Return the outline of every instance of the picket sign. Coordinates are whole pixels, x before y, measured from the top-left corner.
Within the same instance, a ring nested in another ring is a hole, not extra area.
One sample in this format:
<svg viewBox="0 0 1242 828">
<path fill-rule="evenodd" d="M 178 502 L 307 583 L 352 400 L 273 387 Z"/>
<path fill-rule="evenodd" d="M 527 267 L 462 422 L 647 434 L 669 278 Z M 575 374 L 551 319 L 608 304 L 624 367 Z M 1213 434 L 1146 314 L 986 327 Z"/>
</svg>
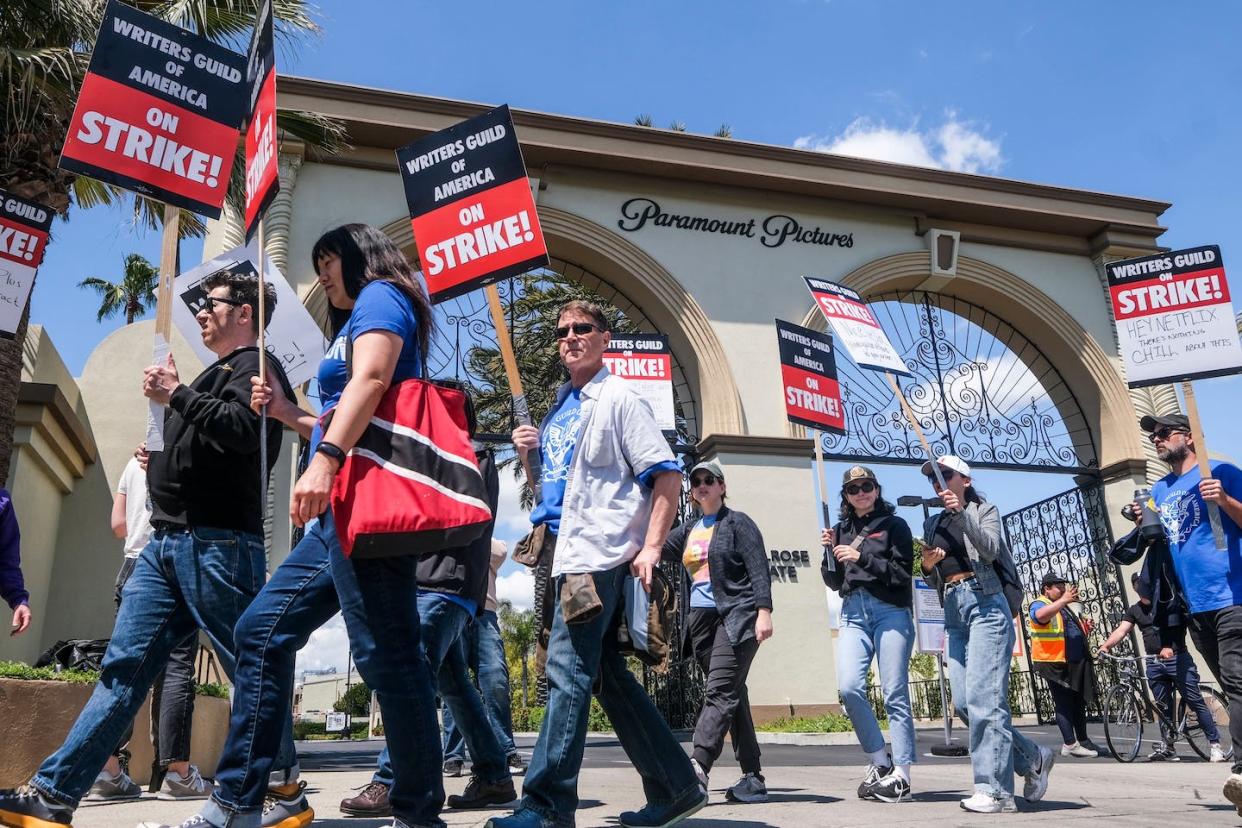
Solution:
<svg viewBox="0 0 1242 828">
<path fill-rule="evenodd" d="M 47 246 L 53 214 L 50 209 L 0 189 L 0 338 L 14 340 L 29 298 L 33 282 Z"/>
</svg>

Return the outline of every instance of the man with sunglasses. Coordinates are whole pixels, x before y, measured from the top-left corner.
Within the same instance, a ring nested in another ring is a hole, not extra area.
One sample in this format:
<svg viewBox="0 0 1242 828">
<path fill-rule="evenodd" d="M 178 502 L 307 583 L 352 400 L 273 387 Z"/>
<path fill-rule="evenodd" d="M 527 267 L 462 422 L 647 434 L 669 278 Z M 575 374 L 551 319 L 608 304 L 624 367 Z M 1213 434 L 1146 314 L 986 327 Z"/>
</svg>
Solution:
<svg viewBox="0 0 1242 828">
<path fill-rule="evenodd" d="M 1242 470 L 1227 462 L 1208 461 L 1212 477 L 1202 479 L 1188 417 L 1182 415 L 1144 416 L 1139 424 L 1155 447 L 1158 458 L 1170 465 L 1172 471 L 1153 486 L 1151 496 L 1167 537 L 1172 562 L 1190 610 L 1189 629 L 1193 641 L 1229 700 L 1230 734 L 1235 745 L 1242 745 L 1242 527 Z M 1224 794 L 1242 815 L 1242 758 L 1235 753 L 1233 768 L 1224 788 Z M 1207 512 L 1208 503 L 1217 503 L 1226 540 L 1225 549 L 1217 549 Z M 1132 504 L 1137 523 L 1141 522 L 1142 504 Z"/>
<path fill-rule="evenodd" d="M 282 426 L 274 419 L 267 421 L 268 468 L 261 474 L 259 464 L 261 418 L 250 408 L 251 378 L 258 375 L 258 278 L 225 270 L 205 280 L 206 300 L 196 315 L 204 344 L 220 358 L 188 385 L 181 384 L 174 360 L 145 369 L 143 388 L 145 396 L 167 406 L 164 425 L 165 450 L 149 454 L 148 479 L 154 532 L 127 581 L 99 682 L 60 749 L 45 761 L 27 786 L 0 792 L 0 824 L 30 828 L 71 824 L 73 812 L 129 726 L 173 648 L 203 629 L 230 678 L 235 664 L 233 628 L 266 579 L 263 521 L 267 477 L 279 456 Z M 289 730 L 276 767 L 289 768 L 297 761 Z M 277 360 L 268 360 L 269 371 L 280 380 L 288 396 L 293 394 Z M 266 326 L 277 302 L 274 287 L 266 284 Z"/>
<path fill-rule="evenodd" d="M 676 510 L 682 475 L 648 405 L 605 367 L 602 357 L 611 337 L 608 321 L 599 306 L 575 299 L 560 308 L 555 334 L 560 358 L 569 375 L 540 427 L 518 426 L 512 439 L 524 465 L 533 450 L 541 452 L 543 496 L 531 515 L 532 523 L 546 526 L 543 554 L 552 553 L 553 617 L 545 670 L 548 686 L 546 713 L 525 779 L 520 807 L 511 817 L 489 819 L 486 828 L 559 828 L 573 825 L 579 802 L 577 784 L 584 751 L 591 697 L 596 693 L 633 765 L 640 774 L 648 804 L 639 811 L 621 813 L 619 822 L 628 828 L 674 825 L 705 806 L 707 800 L 686 754 L 620 654 L 617 630 L 626 576 L 631 574 L 648 589 Z"/>
</svg>

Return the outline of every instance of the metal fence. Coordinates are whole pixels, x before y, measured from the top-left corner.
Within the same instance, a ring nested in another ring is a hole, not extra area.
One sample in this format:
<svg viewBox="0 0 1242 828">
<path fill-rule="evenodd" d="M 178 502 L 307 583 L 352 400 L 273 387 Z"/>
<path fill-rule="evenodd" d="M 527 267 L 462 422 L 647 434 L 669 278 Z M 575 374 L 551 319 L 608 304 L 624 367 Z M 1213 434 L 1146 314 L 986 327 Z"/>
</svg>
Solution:
<svg viewBox="0 0 1242 828">
<path fill-rule="evenodd" d="M 910 682 L 908 686 L 913 717 L 917 720 L 941 720 L 944 714 L 941 698 L 940 683 L 938 679 L 920 679 Z M 1037 715 L 1035 676 L 1028 671 L 1014 667 L 1010 674 L 1009 703 L 1013 716 Z M 882 690 L 877 684 L 868 684 L 868 697 L 877 718 L 884 719 L 887 715 L 884 707 Z M 946 675 L 945 696 L 952 711 L 952 690 Z"/>
</svg>

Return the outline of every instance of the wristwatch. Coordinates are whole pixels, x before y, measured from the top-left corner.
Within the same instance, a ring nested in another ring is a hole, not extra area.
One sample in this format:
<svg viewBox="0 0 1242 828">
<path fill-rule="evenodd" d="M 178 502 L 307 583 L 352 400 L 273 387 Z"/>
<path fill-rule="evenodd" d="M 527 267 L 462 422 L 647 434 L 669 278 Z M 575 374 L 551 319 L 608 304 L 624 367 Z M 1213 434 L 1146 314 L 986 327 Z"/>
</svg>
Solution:
<svg viewBox="0 0 1242 828">
<path fill-rule="evenodd" d="M 343 466 L 346 459 L 346 455 L 345 451 L 335 444 L 327 441 L 321 441 L 317 446 L 315 452 L 323 454 L 328 457 L 337 461 L 339 467 Z"/>
</svg>

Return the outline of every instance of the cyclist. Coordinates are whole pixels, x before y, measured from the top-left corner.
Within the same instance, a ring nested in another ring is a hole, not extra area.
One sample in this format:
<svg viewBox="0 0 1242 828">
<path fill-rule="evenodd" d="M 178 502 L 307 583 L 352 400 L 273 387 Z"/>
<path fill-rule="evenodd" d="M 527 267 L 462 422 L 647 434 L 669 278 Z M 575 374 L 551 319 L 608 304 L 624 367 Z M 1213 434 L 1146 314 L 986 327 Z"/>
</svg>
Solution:
<svg viewBox="0 0 1242 828">
<path fill-rule="evenodd" d="M 1185 625 L 1159 624 L 1152 601 L 1152 589 L 1146 578 L 1134 572 L 1131 581 L 1139 600 L 1129 607 L 1123 619 L 1099 648 L 1101 653 L 1108 652 L 1125 638 L 1135 625 L 1140 629 L 1146 653 L 1157 658 L 1146 662 L 1146 673 L 1154 701 L 1162 715 L 1161 727 L 1163 739 L 1148 757 L 1150 761 L 1179 761 L 1169 725 L 1174 722 L 1173 692 L 1175 686 L 1195 715 L 1210 745 L 1210 762 L 1223 762 L 1227 759 L 1220 743 L 1219 729 L 1199 689 L 1200 680 L 1195 662 L 1185 646 Z"/>
</svg>

